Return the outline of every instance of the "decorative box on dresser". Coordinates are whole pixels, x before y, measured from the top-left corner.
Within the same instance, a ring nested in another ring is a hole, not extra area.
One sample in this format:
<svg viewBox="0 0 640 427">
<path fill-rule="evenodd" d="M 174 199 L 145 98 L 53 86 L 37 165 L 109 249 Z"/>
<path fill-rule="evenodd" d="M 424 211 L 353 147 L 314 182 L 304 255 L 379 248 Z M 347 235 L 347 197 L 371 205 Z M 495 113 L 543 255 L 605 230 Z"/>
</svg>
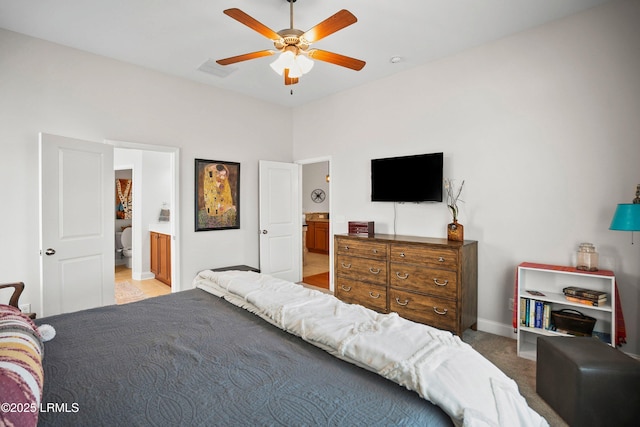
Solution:
<svg viewBox="0 0 640 427">
<path fill-rule="evenodd" d="M 401 317 L 450 331 L 460 336 L 468 327 L 475 329 L 477 325 L 477 242 L 469 240 L 462 242 L 449 241 L 445 239 L 409 236 L 378 234 L 372 236 L 343 234 L 334 236 L 335 294 L 342 301 L 359 304 L 382 313 L 397 312 Z"/>
</svg>

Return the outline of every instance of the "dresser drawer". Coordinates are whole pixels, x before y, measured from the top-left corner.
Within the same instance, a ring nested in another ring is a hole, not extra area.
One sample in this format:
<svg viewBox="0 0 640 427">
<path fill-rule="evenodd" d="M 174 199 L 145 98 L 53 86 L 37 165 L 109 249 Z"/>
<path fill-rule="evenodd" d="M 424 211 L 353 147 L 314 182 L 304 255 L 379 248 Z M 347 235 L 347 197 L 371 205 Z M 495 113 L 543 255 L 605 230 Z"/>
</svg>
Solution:
<svg viewBox="0 0 640 427">
<path fill-rule="evenodd" d="M 338 238 L 336 241 L 336 250 L 339 255 L 346 255 L 377 259 L 386 259 L 387 255 L 387 246 L 385 243 L 364 241 L 356 239 L 348 239 Z"/>
<path fill-rule="evenodd" d="M 362 281 L 382 285 L 386 285 L 387 275 L 387 264 L 385 260 L 370 259 L 339 255 L 338 254 L 335 268 L 337 276 L 343 277 L 358 281 Z"/>
<path fill-rule="evenodd" d="M 457 251 L 448 249 L 425 246 L 410 245 L 396 244 L 392 244 L 390 252 L 390 261 L 395 262 L 403 262 L 423 265 L 425 266 L 452 270 L 456 270 L 458 265 Z"/>
<path fill-rule="evenodd" d="M 386 288 L 382 286 L 358 282 L 340 277 L 338 277 L 336 282 L 335 293 L 336 297 L 343 301 L 354 304 L 359 304 L 376 311 L 386 313 L 387 297 Z"/>
<path fill-rule="evenodd" d="M 438 328 L 456 332 L 457 328 L 457 311 L 456 302 L 450 300 L 391 289 L 389 292 L 389 302 L 390 312 L 396 312 L 402 317 Z"/>
<path fill-rule="evenodd" d="M 446 298 L 457 299 L 457 273 L 454 271 L 421 267 L 416 265 L 392 262 L 390 265 L 390 286 Z"/>
</svg>

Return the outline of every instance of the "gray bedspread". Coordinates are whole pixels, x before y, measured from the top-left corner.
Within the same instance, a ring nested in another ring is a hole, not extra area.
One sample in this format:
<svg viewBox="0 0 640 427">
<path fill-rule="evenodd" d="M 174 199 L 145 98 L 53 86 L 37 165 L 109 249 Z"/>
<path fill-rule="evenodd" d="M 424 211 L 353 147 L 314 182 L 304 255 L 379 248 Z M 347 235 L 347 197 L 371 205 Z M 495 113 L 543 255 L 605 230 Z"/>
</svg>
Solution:
<svg viewBox="0 0 640 427">
<path fill-rule="evenodd" d="M 451 420 L 442 410 L 410 391 L 373 373 L 335 358 L 324 351 L 271 325 L 253 314 L 199 289 L 195 289 L 119 306 L 110 306 L 40 319 L 37 324 L 51 324 L 57 331 L 56 337 L 45 344 L 43 410 L 40 414 L 39 425 L 76 426 L 179 426 L 452 426 Z"/>
</svg>

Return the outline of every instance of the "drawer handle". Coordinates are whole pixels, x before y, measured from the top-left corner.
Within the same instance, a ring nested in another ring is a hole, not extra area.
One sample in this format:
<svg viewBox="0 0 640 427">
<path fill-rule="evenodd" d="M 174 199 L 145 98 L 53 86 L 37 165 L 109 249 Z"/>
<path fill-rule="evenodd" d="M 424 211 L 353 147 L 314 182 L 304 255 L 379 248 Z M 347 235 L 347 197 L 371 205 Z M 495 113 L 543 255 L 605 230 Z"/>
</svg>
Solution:
<svg viewBox="0 0 640 427">
<path fill-rule="evenodd" d="M 446 286 L 448 284 L 448 280 L 446 280 L 442 283 L 439 282 L 438 278 L 433 278 L 434 283 L 438 286 Z"/>
<path fill-rule="evenodd" d="M 404 258 L 406 256 L 404 252 L 401 252 L 399 255 L 399 256 Z"/>
<path fill-rule="evenodd" d="M 381 294 L 379 293 L 378 292 L 375 296 L 371 290 L 369 293 L 370 297 L 376 299 L 380 298 Z"/>
<path fill-rule="evenodd" d="M 397 304 L 401 305 L 402 306 L 406 306 L 408 304 L 409 300 L 407 299 L 406 298 L 404 302 L 400 302 L 399 298 L 397 296 L 395 299 Z"/>
<path fill-rule="evenodd" d="M 448 311 L 449 310 L 445 308 L 443 311 L 439 311 L 437 307 L 434 306 L 433 309 L 436 314 L 441 315 L 446 315 Z"/>
<path fill-rule="evenodd" d="M 445 262 L 445 261 L 444 257 L 439 257 L 438 260 L 438 262 Z"/>
<path fill-rule="evenodd" d="M 345 285 L 341 285 L 341 289 L 347 292 L 350 292 L 351 291 L 351 287 L 346 287 Z"/>
<path fill-rule="evenodd" d="M 348 251 L 350 249 L 349 246 L 344 246 L 344 250 Z"/>
<path fill-rule="evenodd" d="M 372 252 L 375 254 L 379 253 L 378 252 L 378 250 L 376 249 L 372 249 Z"/>
<path fill-rule="evenodd" d="M 399 272 L 396 272 L 396 275 L 398 279 L 402 280 L 406 280 L 409 276 L 408 272 L 407 274 L 406 272 L 402 277 Z"/>
<path fill-rule="evenodd" d="M 341 266 L 346 269 L 350 269 L 351 268 L 351 264 L 349 264 L 341 263 Z"/>
<path fill-rule="evenodd" d="M 379 274 L 381 270 L 378 268 L 379 269 L 375 269 L 371 267 L 370 266 L 369 271 L 373 274 Z"/>
</svg>

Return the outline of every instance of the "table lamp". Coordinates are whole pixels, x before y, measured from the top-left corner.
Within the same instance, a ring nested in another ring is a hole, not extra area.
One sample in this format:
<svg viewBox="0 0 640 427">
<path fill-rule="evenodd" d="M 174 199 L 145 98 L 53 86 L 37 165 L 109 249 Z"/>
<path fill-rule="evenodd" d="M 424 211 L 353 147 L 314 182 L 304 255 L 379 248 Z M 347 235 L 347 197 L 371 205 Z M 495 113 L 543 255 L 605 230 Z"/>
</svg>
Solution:
<svg viewBox="0 0 640 427">
<path fill-rule="evenodd" d="M 618 204 L 609 228 L 610 230 L 627 231 L 640 231 L 640 184 L 638 184 L 636 192 L 636 196 L 632 203 L 628 204 Z M 632 235 L 632 245 L 633 243 L 633 233 Z"/>
</svg>

